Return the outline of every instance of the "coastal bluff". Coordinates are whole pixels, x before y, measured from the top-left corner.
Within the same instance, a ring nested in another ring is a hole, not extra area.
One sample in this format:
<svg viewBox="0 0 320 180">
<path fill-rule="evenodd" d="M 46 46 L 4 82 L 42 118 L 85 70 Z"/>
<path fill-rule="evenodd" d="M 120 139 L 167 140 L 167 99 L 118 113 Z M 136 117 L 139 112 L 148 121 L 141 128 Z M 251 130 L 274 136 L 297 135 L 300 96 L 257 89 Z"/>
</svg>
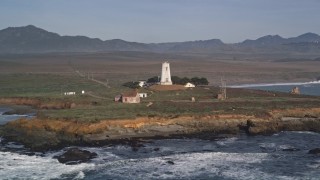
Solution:
<svg viewBox="0 0 320 180">
<path fill-rule="evenodd" d="M 35 118 L 30 120 L 22 119 L 10 122 L 1 128 L 0 133 L 6 140 L 19 142 L 36 151 L 43 151 L 73 145 L 91 145 L 98 146 L 106 144 L 137 139 L 144 139 L 181 137 L 191 137 L 211 139 L 218 135 L 236 135 L 244 131 L 249 135 L 267 135 L 283 131 L 309 131 L 320 132 L 320 108 L 295 108 L 291 109 L 273 110 L 268 112 L 268 116 L 260 117 L 238 114 L 229 114 L 194 116 L 156 117 L 140 117 L 133 119 L 102 120 L 97 122 L 79 122 L 75 120 L 43 119 Z"/>
</svg>

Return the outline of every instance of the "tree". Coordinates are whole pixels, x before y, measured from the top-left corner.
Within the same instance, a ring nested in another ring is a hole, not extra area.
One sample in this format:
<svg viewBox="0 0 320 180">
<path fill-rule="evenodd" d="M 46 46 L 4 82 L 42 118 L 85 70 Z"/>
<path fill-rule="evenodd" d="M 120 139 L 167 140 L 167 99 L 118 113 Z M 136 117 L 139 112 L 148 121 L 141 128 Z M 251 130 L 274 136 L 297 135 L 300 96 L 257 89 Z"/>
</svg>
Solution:
<svg viewBox="0 0 320 180">
<path fill-rule="evenodd" d="M 209 83 L 207 79 L 203 77 L 199 78 L 200 77 L 193 77 L 192 79 L 191 77 L 191 81 L 194 85 L 198 86 L 199 85 L 208 85 Z"/>
<path fill-rule="evenodd" d="M 136 89 L 140 88 L 139 83 L 140 82 L 127 82 L 123 84 L 123 86 L 134 89 Z"/>
<path fill-rule="evenodd" d="M 189 78 L 185 77 L 181 78 L 177 76 L 172 76 L 171 79 L 174 85 L 175 84 L 184 85 L 189 82 L 191 82 L 191 80 Z"/>
<path fill-rule="evenodd" d="M 200 85 L 199 81 L 201 80 L 197 77 L 193 77 L 192 79 L 191 77 L 191 81 L 194 85 L 198 86 L 196 85 Z"/>
<path fill-rule="evenodd" d="M 183 85 L 187 84 L 188 82 L 192 82 L 191 81 L 189 78 L 185 77 L 180 80 L 180 84 Z"/>
<path fill-rule="evenodd" d="M 198 85 L 208 85 L 209 83 L 207 79 L 203 77 L 199 78 L 200 77 L 194 77 L 190 79 L 191 78 L 186 77 L 180 78 L 182 77 L 175 76 L 171 76 L 172 83 L 175 84 L 184 85 L 188 83 L 189 82 L 190 82 L 197 86 Z M 147 82 L 148 83 L 155 83 L 159 82 L 159 77 L 155 76 L 153 77 L 148 79 Z"/>
<path fill-rule="evenodd" d="M 207 79 L 203 77 L 202 78 L 201 77 L 199 81 L 200 85 L 208 85 L 209 83 Z"/>
<path fill-rule="evenodd" d="M 159 81 L 159 77 L 158 76 L 154 76 L 154 77 L 148 79 L 147 82 L 148 83 L 158 83 Z"/>
<path fill-rule="evenodd" d="M 171 76 L 172 83 L 175 84 L 180 84 L 181 78 L 177 76 Z"/>
</svg>

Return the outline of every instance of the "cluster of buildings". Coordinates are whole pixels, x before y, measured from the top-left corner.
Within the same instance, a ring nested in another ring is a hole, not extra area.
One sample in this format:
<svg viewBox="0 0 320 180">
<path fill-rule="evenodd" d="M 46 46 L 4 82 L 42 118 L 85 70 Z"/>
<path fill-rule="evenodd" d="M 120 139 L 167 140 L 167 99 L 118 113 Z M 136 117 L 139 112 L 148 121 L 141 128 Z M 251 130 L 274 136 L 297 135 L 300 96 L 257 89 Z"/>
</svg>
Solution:
<svg viewBox="0 0 320 180">
<path fill-rule="evenodd" d="M 294 87 L 291 91 L 291 94 L 300 94 L 300 89 L 298 87 Z"/>
<path fill-rule="evenodd" d="M 64 92 L 63 95 L 68 96 L 72 95 L 76 95 L 76 92 Z M 85 91 L 83 90 L 82 89 L 81 94 L 85 94 Z"/>
<path fill-rule="evenodd" d="M 140 98 L 145 98 L 147 97 L 147 93 L 139 93 L 136 89 L 135 91 L 127 92 L 121 94 L 116 96 L 114 100 L 116 101 L 114 102 L 131 103 L 140 103 Z M 164 62 L 163 64 L 162 62 L 161 79 L 159 83 L 161 85 L 173 85 L 171 78 L 170 66 L 169 62 Z M 146 85 L 146 81 L 138 81 L 140 87 L 144 87 Z M 195 85 L 191 83 L 188 83 L 184 86 L 190 88 L 196 87 L 195 86 Z"/>
<path fill-rule="evenodd" d="M 142 98 L 146 98 L 147 97 L 147 93 L 139 93 L 136 89 L 135 91 L 127 92 L 121 94 L 116 96 L 114 100 L 115 102 L 130 103 L 140 103 L 140 99 Z"/>
<path fill-rule="evenodd" d="M 138 92 L 138 90 L 134 90 L 129 92 L 125 92 L 116 96 L 114 99 L 115 102 L 130 103 L 140 103 L 142 97 L 143 98 L 147 98 L 147 93 Z M 162 63 L 161 77 L 160 82 L 156 83 L 164 86 L 168 86 L 173 85 L 171 78 L 170 66 L 169 62 L 166 62 Z M 217 99 L 221 100 L 225 100 L 227 98 L 226 93 L 226 84 L 224 80 L 221 80 L 222 84 L 220 89 L 220 93 L 218 93 L 217 98 Z M 147 82 L 143 80 L 140 80 L 138 85 L 141 87 L 145 87 L 148 86 Z M 291 94 L 300 94 L 300 91 L 298 87 L 294 87 L 291 92 Z M 184 87 L 188 88 L 192 88 L 196 86 L 195 85 L 189 82 L 184 85 Z M 65 92 L 65 95 L 73 95 L 76 93 L 74 92 Z M 193 96 L 190 101 L 195 102 L 195 98 Z M 82 91 L 82 94 L 84 94 L 84 91 Z"/>
</svg>

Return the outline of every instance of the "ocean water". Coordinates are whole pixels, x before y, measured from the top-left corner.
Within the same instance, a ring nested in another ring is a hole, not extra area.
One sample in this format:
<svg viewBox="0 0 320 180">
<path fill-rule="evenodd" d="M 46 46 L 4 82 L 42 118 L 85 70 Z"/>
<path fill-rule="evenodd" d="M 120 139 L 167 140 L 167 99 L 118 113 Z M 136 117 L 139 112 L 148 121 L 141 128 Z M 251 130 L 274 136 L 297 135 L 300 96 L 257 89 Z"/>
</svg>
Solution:
<svg viewBox="0 0 320 180">
<path fill-rule="evenodd" d="M 62 164 L 52 157 L 63 153 L 70 147 L 57 151 L 52 151 L 44 153 L 31 153 L 23 145 L 12 142 L 4 144 L 1 136 L 0 139 L 0 179 L 100 179 L 220 179 L 224 180 L 237 179 L 264 179 L 271 180 L 278 179 L 289 180 L 294 179 L 298 180 L 303 179 L 316 180 L 320 179 L 320 156 L 308 154 L 308 151 L 314 148 L 320 148 L 320 134 L 312 132 L 282 132 L 269 136 L 246 136 L 244 133 L 236 137 L 222 139 L 217 141 L 212 141 L 197 139 L 178 139 L 156 140 L 144 143 L 144 147 L 140 147 L 137 151 L 129 146 L 121 145 L 98 147 L 80 147 L 78 148 L 95 152 L 99 155 L 87 163 L 83 163 L 75 165 L 68 165 Z M 313 95 L 320 95 L 320 84 L 278 85 L 273 86 L 250 86 L 250 88 L 256 88 L 270 90 L 275 90 L 287 92 L 294 86 L 299 86 L 303 93 Z M 16 115 L 1 115 L 6 109 L 0 109 L 0 123 L 3 124 L 14 119 L 20 118 Z"/>
<path fill-rule="evenodd" d="M 10 121 L 15 120 L 21 118 L 31 118 L 35 115 L 32 114 L 26 115 L 16 115 L 18 114 L 10 115 L 3 115 L 3 113 L 8 111 L 11 109 L 9 108 L 0 107 L 0 125 L 3 125 Z"/>
<path fill-rule="evenodd" d="M 67 148 L 62 150 L 49 152 L 42 154 L 28 155 L 27 150 L 20 145 L 13 143 L 0 146 L 0 179 L 271 179 L 320 179 L 320 156 L 308 154 L 309 150 L 320 146 L 319 142 L 320 138 L 320 133 L 304 132 L 283 132 L 270 136 L 259 136 L 249 137 L 245 135 L 240 135 L 236 137 L 224 139 L 217 141 L 211 141 L 196 139 L 181 139 L 157 140 L 143 144 L 145 145 L 134 152 L 131 147 L 122 145 L 99 147 L 79 147 L 83 149 L 98 153 L 98 157 L 89 162 L 76 165 L 65 165 L 58 162 L 53 156 L 63 153 Z M 289 149 L 293 149 L 296 151 L 285 151 Z"/>
<path fill-rule="evenodd" d="M 292 83 L 284 83 L 264 84 L 253 84 L 239 85 L 231 86 L 229 87 L 236 88 L 246 88 L 257 89 L 273 91 L 286 92 L 291 92 L 291 91 L 294 87 L 298 87 L 301 93 L 301 94 L 310 95 L 320 96 L 320 81 L 314 81 L 310 82 Z"/>
</svg>

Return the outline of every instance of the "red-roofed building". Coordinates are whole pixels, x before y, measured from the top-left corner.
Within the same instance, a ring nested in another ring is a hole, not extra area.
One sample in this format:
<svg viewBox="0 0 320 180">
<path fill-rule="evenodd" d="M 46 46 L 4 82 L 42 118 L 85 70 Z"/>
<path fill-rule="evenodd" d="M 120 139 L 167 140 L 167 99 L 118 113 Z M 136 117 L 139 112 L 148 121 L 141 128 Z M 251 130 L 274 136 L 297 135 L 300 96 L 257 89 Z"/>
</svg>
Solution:
<svg viewBox="0 0 320 180">
<path fill-rule="evenodd" d="M 140 103 L 140 97 L 138 92 L 136 91 L 132 91 L 130 92 L 126 92 L 121 94 L 122 97 L 121 98 L 122 102 L 125 103 Z"/>
</svg>

